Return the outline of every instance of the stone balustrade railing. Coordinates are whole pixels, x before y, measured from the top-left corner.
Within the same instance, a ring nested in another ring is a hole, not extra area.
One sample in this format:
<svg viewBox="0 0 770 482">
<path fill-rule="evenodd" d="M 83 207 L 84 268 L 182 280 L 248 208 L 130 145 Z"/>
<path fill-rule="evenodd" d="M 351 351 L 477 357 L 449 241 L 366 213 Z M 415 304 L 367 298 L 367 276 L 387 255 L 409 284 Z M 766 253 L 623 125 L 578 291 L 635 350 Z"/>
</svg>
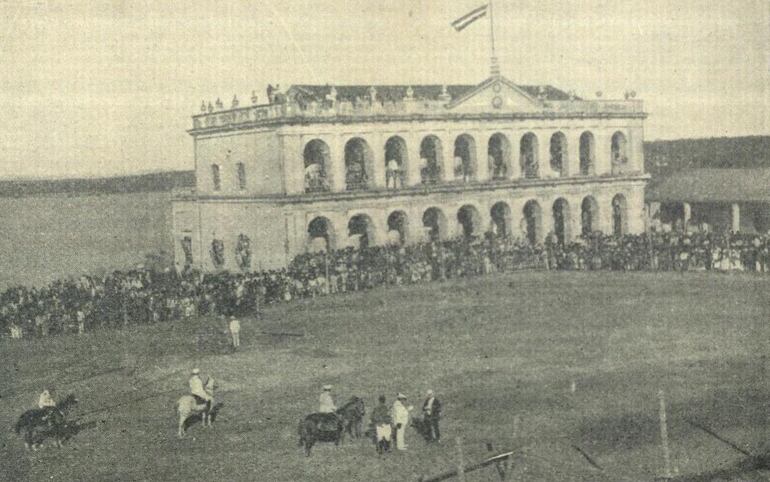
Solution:
<svg viewBox="0 0 770 482">
<path fill-rule="evenodd" d="M 395 102 L 368 102 L 354 103 L 347 101 L 340 102 L 312 103 L 305 105 L 290 103 L 265 105 L 245 107 L 200 114 L 193 116 L 193 130 L 228 127 L 229 126 L 269 122 L 295 118 L 320 119 L 339 117 L 350 117 L 364 119 L 368 117 L 389 116 L 395 117 L 419 115 L 430 116 L 444 114 L 451 115 L 451 111 L 447 111 L 445 101 L 422 100 L 415 99 Z M 569 101 L 544 101 L 542 112 L 522 114 L 527 116 L 548 115 L 575 115 L 584 114 L 589 115 L 612 114 L 643 114 L 643 100 L 571 100 Z M 501 110 L 498 114 L 511 114 Z"/>
</svg>

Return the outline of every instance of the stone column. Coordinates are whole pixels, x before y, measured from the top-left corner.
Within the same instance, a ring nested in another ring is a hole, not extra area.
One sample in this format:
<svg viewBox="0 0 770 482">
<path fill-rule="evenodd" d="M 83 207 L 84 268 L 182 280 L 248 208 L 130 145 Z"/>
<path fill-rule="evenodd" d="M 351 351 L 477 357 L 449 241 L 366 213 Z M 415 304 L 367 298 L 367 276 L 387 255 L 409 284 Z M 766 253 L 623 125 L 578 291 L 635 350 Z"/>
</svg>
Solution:
<svg viewBox="0 0 770 482">
<path fill-rule="evenodd" d="M 611 155 L 611 135 L 613 135 L 599 131 L 594 132 L 595 148 L 594 171 L 597 176 L 605 175 L 611 173 L 612 168 Z"/>
<path fill-rule="evenodd" d="M 595 197 L 599 208 L 598 222 L 599 226 L 594 228 L 605 234 L 613 234 L 613 209 L 612 202 L 613 194 L 603 194 Z"/>
<path fill-rule="evenodd" d="M 488 163 L 488 143 L 491 136 L 488 132 L 482 132 L 476 131 L 471 133 L 476 143 L 476 163 L 475 180 L 481 182 L 485 182 L 489 180 L 491 176 L 490 175 Z"/>
<path fill-rule="evenodd" d="M 441 141 L 442 146 L 443 167 L 442 165 L 443 173 L 443 182 L 452 182 L 455 180 L 454 169 L 454 147 L 456 136 L 446 132 L 440 134 L 439 138 Z"/>
<path fill-rule="evenodd" d="M 523 132 L 515 130 L 507 132 L 511 146 L 511 166 L 510 179 L 515 180 L 523 178 L 520 163 L 520 142 Z"/>
<path fill-rule="evenodd" d="M 580 137 L 583 131 L 568 130 L 564 133 L 567 139 L 567 152 L 568 172 L 570 177 L 580 176 Z"/>
<path fill-rule="evenodd" d="M 536 133 L 538 145 L 538 153 L 537 151 L 539 171 L 538 172 L 540 178 L 550 178 L 559 177 L 559 174 L 552 170 L 550 164 L 550 136 L 548 132 L 544 131 L 538 131 Z"/>
<path fill-rule="evenodd" d="M 421 184 L 420 146 L 422 139 L 421 135 L 411 134 L 403 136 L 407 145 L 407 163 L 405 175 L 405 186 L 415 186 Z"/>
<path fill-rule="evenodd" d="M 330 138 L 329 146 L 330 152 L 330 171 L 331 189 L 336 192 L 343 192 L 346 190 L 345 179 L 345 171 L 344 148 L 343 140 L 341 135 L 337 134 Z"/>
<path fill-rule="evenodd" d="M 374 236 L 373 245 L 382 246 L 386 245 L 388 238 L 388 232 L 387 219 L 388 213 L 384 210 L 377 210 L 366 214 L 371 217 L 373 226 Z"/>
<path fill-rule="evenodd" d="M 741 222 L 740 221 L 740 205 L 737 203 L 733 203 L 731 206 L 731 229 L 733 233 L 740 231 Z"/>
<path fill-rule="evenodd" d="M 572 240 L 579 238 L 582 234 L 582 197 L 577 197 L 568 199 L 570 206 L 570 215 L 571 229 L 570 234 Z"/>
<path fill-rule="evenodd" d="M 364 137 L 372 150 L 372 169 L 373 167 L 372 178 L 370 181 L 370 188 L 382 189 L 386 189 L 386 174 L 384 145 L 381 133 L 373 133 Z"/>
</svg>

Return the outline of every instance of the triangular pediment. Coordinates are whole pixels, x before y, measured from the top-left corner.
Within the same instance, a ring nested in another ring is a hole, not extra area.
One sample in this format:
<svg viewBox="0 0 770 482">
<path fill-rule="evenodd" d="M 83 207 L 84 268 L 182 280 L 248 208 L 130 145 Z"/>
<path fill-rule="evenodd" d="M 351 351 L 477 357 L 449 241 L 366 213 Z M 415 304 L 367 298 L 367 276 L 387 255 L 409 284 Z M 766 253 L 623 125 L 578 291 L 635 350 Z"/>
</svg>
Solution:
<svg viewBox="0 0 770 482">
<path fill-rule="evenodd" d="M 488 79 L 461 97 L 453 100 L 446 107 L 454 113 L 499 113 L 522 112 L 534 112 L 542 110 L 542 102 L 538 99 L 531 96 L 507 79 L 497 76 Z"/>
</svg>

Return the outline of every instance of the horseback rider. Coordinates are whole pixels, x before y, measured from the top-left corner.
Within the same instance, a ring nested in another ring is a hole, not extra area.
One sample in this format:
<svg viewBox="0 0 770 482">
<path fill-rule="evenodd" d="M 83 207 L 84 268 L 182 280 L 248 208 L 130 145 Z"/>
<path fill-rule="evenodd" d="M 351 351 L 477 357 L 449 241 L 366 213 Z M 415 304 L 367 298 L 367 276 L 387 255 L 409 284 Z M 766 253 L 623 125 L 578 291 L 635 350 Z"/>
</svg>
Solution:
<svg viewBox="0 0 770 482">
<path fill-rule="evenodd" d="M 57 409 L 57 405 L 54 399 L 51 394 L 51 390 L 45 388 L 38 398 L 38 406 L 44 413 L 44 418 L 51 414 L 55 410 Z"/>
<path fill-rule="evenodd" d="M 209 412 L 211 408 L 211 404 L 212 396 L 205 390 L 204 385 L 200 377 L 200 370 L 197 368 L 193 368 L 191 376 L 189 380 L 190 393 L 195 399 L 198 404 L 206 404 L 205 412 Z"/>
<path fill-rule="evenodd" d="M 322 392 L 319 397 L 319 413 L 335 413 L 337 408 L 334 403 L 333 399 L 331 395 L 332 385 L 324 385 L 322 388 Z"/>
</svg>

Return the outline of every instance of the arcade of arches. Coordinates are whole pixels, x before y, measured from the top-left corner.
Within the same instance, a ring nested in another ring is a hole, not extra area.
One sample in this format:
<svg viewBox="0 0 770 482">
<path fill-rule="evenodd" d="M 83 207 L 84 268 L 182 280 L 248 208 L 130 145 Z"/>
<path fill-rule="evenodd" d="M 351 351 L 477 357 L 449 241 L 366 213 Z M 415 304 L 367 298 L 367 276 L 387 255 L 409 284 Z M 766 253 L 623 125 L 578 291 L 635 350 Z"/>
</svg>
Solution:
<svg viewBox="0 0 770 482">
<path fill-rule="evenodd" d="M 478 238 L 487 234 L 497 237 L 514 237 L 526 240 L 533 244 L 542 243 L 549 234 L 557 243 L 569 243 L 579 236 L 601 231 L 609 234 L 622 235 L 630 232 L 629 211 L 628 203 L 624 194 L 618 194 L 611 198 L 603 197 L 605 204 L 600 204 L 592 194 L 577 198 L 557 197 L 547 203 L 540 199 L 531 199 L 514 203 L 502 200 L 490 202 L 484 206 L 474 203 L 459 203 L 451 207 L 439 206 L 405 209 L 395 208 L 388 211 L 372 210 L 367 213 L 360 212 L 345 218 L 340 212 L 314 216 L 307 224 L 306 251 L 318 251 L 350 247 L 359 248 L 378 245 L 401 245 L 427 241 L 439 241 L 462 237 L 469 239 Z M 342 239 L 337 233 L 343 233 Z"/>
<path fill-rule="evenodd" d="M 628 134 L 621 131 L 598 135 L 585 130 L 578 137 L 569 140 L 563 131 L 549 133 L 526 132 L 521 134 L 494 132 L 487 134 L 464 133 L 440 136 L 428 133 L 417 137 L 396 135 L 383 136 L 377 143 L 365 135 L 350 137 L 341 141 L 339 155 L 330 149 L 331 140 L 307 139 L 301 143 L 304 171 L 304 192 L 355 191 L 389 187 L 398 188 L 446 182 L 493 181 L 551 177 L 584 176 L 641 172 L 642 168 L 633 162 Z M 343 164 L 338 168 L 334 165 L 339 162 Z"/>
</svg>

